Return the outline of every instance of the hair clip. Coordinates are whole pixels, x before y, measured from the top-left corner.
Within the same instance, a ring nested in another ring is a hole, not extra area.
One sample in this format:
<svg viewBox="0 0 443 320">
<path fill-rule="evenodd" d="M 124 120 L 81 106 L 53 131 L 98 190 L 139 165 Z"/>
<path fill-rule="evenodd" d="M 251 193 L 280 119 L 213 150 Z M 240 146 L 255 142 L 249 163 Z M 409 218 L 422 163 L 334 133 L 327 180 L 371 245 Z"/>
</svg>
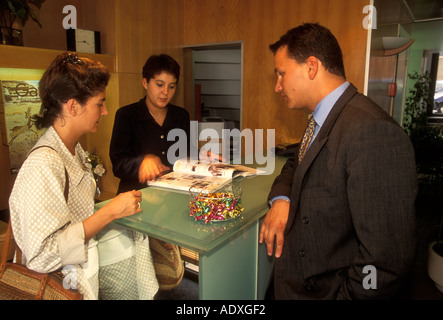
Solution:
<svg viewBox="0 0 443 320">
<path fill-rule="evenodd" d="M 78 55 L 74 53 L 70 53 L 62 62 L 63 63 L 70 63 L 75 64 L 82 65 L 84 64 L 82 60 L 78 57 Z"/>
</svg>

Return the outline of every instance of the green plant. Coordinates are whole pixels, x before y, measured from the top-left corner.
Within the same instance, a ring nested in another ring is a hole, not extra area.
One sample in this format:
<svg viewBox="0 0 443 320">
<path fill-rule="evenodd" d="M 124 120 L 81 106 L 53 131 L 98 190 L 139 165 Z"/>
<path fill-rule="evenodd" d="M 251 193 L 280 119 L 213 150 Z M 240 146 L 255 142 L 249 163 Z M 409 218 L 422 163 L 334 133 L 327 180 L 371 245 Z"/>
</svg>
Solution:
<svg viewBox="0 0 443 320">
<path fill-rule="evenodd" d="M 12 28 L 13 25 L 16 18 L 20 18 L 22 26 L 30 16 L 41 28 L 42 25 L 38 15 L 38 10 L 34 9 L 33 7 L 40 9 L 41 5 L 44 0 L 0 0 L 0 25 L 5 27 Z"/>
<path fill-rule="evenodd" d="M 406 102 L 403 126 L 408 134 L 414 147 L 416 157 L 417 171 L 420 179 L 424 179 L 433 184 L 443 184 L 443 133 L 440 126 L 433 125 L 429 123 L 428 112 L 428 107 L 434 102 L 429 99 L 429 90 L 431 79 L 429 73 L 422 75 L 415 73 L 408 75 L 410 79 L 415 81 L 413 88 L 409 92 Z"/>
<path fill-rule="evenodd" d="M 403 126 L 410 138 L 414 148 L 419 187 L 416 203 L 416 208 L 417 214 L 428 219 L 432 223 L 440 223 L 440 228 L 438 238 L 442 252 L 443 250 L 443 142 L 443 135 L 441 127 L 437 125 L 429 123 L 428 111 L 433 102 L 430 98 L 429 91 L 431 80 L 429 73 L 422 74 L 414 73 L 409 75 L 410 80 L 415 81 L 413 87 L 409 92 L 406 101 Z"/>
</svg>

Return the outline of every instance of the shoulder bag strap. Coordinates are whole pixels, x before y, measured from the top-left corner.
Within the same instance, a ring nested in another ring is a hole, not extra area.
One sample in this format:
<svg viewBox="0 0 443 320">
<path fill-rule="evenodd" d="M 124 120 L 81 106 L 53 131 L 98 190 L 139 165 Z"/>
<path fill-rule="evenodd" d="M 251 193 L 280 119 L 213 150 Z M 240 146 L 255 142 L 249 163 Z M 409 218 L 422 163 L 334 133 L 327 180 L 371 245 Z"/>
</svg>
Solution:
<svg viewBox="0 0 443 320">
<path fill-rule="evenodd" d="M 0 274 L 2 274 L 6 264 L 8 251 L 9 249 L 9 245 L 12 231 L 11 218 L 9 221 L 3 248 L 1 261 L 0 266 Z M 68 202 L 69 188 L 69 176 L 66 167 L 65 168 L 65 184 L 64 195 L 66 202 Z M 16 259 L 17 263 L 21 264 L 21 261 L 22 253 L 19 247 L 17 245 Z M 44 147 L 47 147 L 52 149 L 57 152 L 55 149 L 49 146 L 40 146 L 30 151 L 32 152 L 37 149 Z"/>
<path fill-rule="evenodd" d="M 69 188 L 69 176 L 66 167 L 65 168 L 65 185 L 64 194 L 66 202 L 68 202 Z M 30 151 L 28 155 L 28 157 L 30 153 L 40 148 L 46 147 L 51 149 L 57 152 L 55 149 L 49 146 L 47 146 L 43 145 L 35 148 Z"/>
</svg>

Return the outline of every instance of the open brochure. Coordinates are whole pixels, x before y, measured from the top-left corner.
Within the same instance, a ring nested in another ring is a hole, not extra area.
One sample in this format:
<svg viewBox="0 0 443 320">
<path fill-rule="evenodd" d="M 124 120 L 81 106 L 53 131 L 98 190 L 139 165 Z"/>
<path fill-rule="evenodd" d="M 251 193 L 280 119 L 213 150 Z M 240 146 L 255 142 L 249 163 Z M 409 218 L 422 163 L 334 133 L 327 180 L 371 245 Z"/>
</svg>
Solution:
<svg viewBox="0 0 443 320">
<path fill-rule="evenodd" d="M 182 159 L 176 161 L 173 167 L 173 171 L 148 182 L 148 186 L 153 186 L 186 191 L 206 192 L 204 193 L 212 192 L 230 183 L 233 178 L 240 176 L 249 176 L 256 175 L 259 170 L 245 166 L 220 163 L 202 163 L 196 160 Z"/>
</svg>

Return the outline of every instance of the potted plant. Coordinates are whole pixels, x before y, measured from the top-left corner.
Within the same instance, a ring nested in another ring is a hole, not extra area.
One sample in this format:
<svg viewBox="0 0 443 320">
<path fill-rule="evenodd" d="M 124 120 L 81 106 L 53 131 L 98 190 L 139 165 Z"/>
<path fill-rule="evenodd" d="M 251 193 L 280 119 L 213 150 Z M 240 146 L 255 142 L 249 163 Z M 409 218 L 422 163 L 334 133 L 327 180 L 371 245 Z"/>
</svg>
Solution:
<svg viewBox="0 0 443 320">
<path fill-rule="evenodd" d="M 438 289 L 443 292 L 443 175 L 443 135 L 441 126 L 429 123 L 428 112 L 428 108 L 433 102 L 432 96 L 429 93 L 431 78 L 428 73 L 421 75 L 414 73 L 408 77 L 415 82 L 406 100 L 405 108 L 404 127 L 410 138 L 414 148 L 419 187 L 416 203 L 416 208 L 417 214 L 423 221 L 427 221 L 431 225 L 440 224 L 439 232 L 435 240 L 429 245 L 428 260 L 428 274 L 435 284 Z"/>
<path fill-rule="evenodd" d="M 42 26 L 36 9 L 40 9 L 41 5 L 44 0 L 0 0 L 0 44 L 19 45 L 23 45 L 23 40 L 21 28 L 30 16 L 41 28 Z"/>
<path fill-rule="evenodd" d="M 443 293 L 443 214 L 441 217 L 439 234 L 437 240 L 432 242 L 429 246 L 428 265 L 428 269 L 427 269 L 429 277 L 433 280 L 435 285 L 439 291 Z"/>
</svg>

